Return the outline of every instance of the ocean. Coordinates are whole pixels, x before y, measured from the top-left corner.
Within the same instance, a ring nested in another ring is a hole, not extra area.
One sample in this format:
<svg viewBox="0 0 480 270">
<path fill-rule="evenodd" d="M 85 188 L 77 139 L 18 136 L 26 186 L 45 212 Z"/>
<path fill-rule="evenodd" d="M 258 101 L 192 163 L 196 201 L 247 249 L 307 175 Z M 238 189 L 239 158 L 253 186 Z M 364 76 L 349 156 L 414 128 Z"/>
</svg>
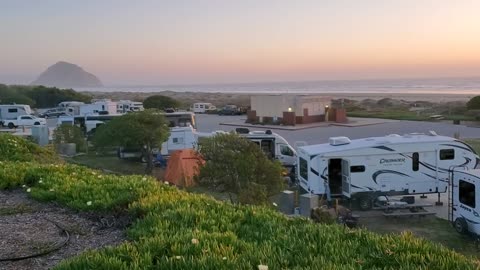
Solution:
<svg viewBox="0 0 480 270">
<path fill-rule="evenodd" d="M 290 93 L 295 94 L 336 93 L 371 93 L 394 94 L 398 93 L 411 94 L 451 94 L 474 95 L 480 95 L 480 77 L 478 78 L 443 78 L 421 79 L 394 79 L 372 80 L 342 80 L 320 81 L 277 82 L 263 83 L 214 84 L 180 85 L 159 85 L 153 86 L 131 85 L 108 86 L 96 88 L 75 88 L 75 90 L 84 91 L 119 92 L 150 92 L 173 91 L 177 92 L 244 93 Z"/>
</svg>

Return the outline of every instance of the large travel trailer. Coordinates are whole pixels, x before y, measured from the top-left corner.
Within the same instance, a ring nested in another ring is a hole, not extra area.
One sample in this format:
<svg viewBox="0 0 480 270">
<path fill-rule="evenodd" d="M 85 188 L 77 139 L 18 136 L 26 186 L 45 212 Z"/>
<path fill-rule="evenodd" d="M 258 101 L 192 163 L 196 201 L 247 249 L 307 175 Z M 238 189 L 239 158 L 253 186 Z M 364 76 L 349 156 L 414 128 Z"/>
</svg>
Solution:
<svg viewBox="0 0 480 270">
<path fill-rule="evenodd" d="M 16 120 L 19 116 L 26 115 L 31 115 L 32 113 L 31 109 L 29 105 L 19 104 L 1 104 L 0 107 L 0 126 L 4 124 L 6 120 Z"/>
<path fill-rule="evenodd" d="M 66 114 L 73 116 L 80 116 L 97 115 L 101 114 L 103 115 L 107 114 L 109 115 L 113 115 L 117 114 L 117 103 L 110 100 L 97 100 L 90 104 L 76 103 L 71 103 L 66 109 Z"/>
<path fill-rule="evenodd" d="M 479 157 L 469 145 L 450 137 L 439 136 L 433 132 L 429 134 L 409 134 L 402 136 L 396 134 L 383 137 L 375 137 L 355 140 L 351 140 L 346 137 L 340 137 L 330 138 L 330 143 L 298 147 L 298 177 L 300 186 L 309 193 L 324 195 L 332 197 L 336 196 L 350 198 L 357 200 L 361 209 L 370 209 L 377 196 L 437 193 L 447 192 L 449 172 L 449 168 L 456 166 L 461 166 L 472 169 L 476 167 L 479 162 Z"/>
<path fill-rule="evenodd" d="M 206 113 L 209 111 L 215 111 L 216 109 L 216 107 L 210 103 L 194 103 L 191 107 L 190 109 L 195 113 Z"/>
</svg>

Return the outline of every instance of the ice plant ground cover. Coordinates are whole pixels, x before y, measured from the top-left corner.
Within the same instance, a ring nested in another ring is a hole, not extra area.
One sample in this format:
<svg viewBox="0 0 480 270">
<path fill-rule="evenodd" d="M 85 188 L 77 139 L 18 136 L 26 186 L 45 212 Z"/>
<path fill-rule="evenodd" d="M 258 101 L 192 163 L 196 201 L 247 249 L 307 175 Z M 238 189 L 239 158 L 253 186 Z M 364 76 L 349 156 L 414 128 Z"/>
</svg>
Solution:
<svg viewBox="0 0 480 270">
<path fill-rule="evenodd" d="M 257 269 L 260 264 L 273 269 L 478 269 L 480 265 L 476 260 L 466 257 L 437 244 L 415 237 L 408 233 L 400 235 L 381 235 L 362 230 L 352 230 L 336 225 L 318 225 L 306 219 L 288 218 L 267 207 L 243 206 L 220 202 L 204 195 L 190 194 L 145 176 L 116 176 L 74 165 L 60 164 L 41 164 L 37 162 L 9 161 L 7 157 L 0 157 L 0 188 L 17 188 L 30 189 L 29 196 L 42 201 L 54 201 L 71 208 L 83 211 L 120 212 L 130 215 L 137 221 L 126 231 L 130 241 L 122 245 L 83 253 L 57 265 L 57 269 Z"/>
</svg>

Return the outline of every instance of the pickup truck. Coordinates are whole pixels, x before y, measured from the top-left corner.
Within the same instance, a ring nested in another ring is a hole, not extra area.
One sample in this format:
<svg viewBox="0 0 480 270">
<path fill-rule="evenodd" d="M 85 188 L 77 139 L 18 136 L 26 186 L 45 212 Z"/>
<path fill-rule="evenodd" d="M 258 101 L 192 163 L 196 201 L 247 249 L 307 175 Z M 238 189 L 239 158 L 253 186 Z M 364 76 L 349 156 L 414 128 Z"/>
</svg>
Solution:
<svg viewBox="0 0 480 270">
<path fill-rule="evenodd" d="M 21 126 L 45 125 L 46 125 L 46 119 L 44 118 L 39 118 L 35 116 L 31 115 L 22 115 L 17 117 L 17 119 L 5 119 L 3 125 L 6 126 L 11 129 Z"/>
</svg>

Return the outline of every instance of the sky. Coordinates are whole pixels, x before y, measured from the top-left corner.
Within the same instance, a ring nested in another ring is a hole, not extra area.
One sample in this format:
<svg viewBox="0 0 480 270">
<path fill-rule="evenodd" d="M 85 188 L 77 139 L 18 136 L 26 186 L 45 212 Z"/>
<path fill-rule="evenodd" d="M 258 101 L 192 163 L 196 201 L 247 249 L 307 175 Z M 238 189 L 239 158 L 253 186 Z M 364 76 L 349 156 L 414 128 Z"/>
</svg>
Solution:
<svg viewBox="0 0 480 270">
<path fill-rule="evenodd" d="M 59 0 L 0 0 L 0 83 L 29 83 L 49 66 L 59 61 L 75 63 L 97 76 L 107 85 L 133 85 L 220 83 L 286 81 L 431 77 L 467 77 L 480 75 L 480 0 L 240 0 Z"/>
</svg>

